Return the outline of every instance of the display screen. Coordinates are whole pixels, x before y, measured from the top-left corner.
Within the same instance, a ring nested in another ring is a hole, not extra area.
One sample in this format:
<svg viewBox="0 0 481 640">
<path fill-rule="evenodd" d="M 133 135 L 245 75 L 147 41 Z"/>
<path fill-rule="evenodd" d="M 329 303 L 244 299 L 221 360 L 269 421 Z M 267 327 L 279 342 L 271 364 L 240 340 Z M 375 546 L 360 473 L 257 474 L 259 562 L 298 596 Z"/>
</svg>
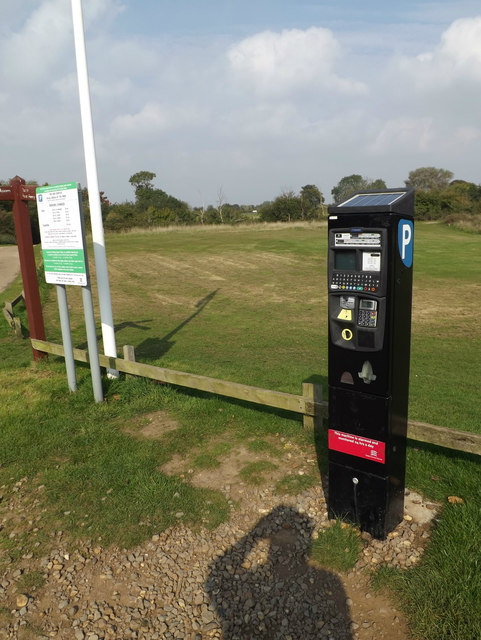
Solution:
<svg viewBox="0 0 481 640">
<path fill-rule="evenodd" d="M 356 251 L 347 250 L 345 251 L 335 251 L 335 269 L 342 270 L 356 270 Z"/>
<path fill-rule="evenodd" d="M 365 299 L 361 299 L 359 303 L 359 308 L 365 310 L 376 310 L 377 308 L 377 301 Z"/>
<path fill-rule="evenodd" d="M 380 272 L 381 268 L 381 252 L 362 252 L 362 271 Z"/>
</svg>

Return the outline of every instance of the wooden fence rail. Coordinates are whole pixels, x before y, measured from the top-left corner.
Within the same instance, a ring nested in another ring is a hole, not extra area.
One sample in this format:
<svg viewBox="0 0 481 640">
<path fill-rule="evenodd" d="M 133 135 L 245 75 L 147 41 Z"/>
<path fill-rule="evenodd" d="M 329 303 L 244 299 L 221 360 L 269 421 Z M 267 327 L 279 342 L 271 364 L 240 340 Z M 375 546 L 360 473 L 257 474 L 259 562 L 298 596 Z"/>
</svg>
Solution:
<svg viewBox="0 0 481 640">
<path fill-rule="evenodd" d="M 99 362 L 101 367 L 117 370 L 126 374 L 143 377 L 170 384 L 202 391 L 301 414 L 305 427 L 321 426 L 323 418 L 327 417 L 328 403 L 322 400 L 322 389 L 320 385 L 309 383 L 303 383 L 303 395 L 298 395 L 275 391 L 173 370 L 142 363 L 136 362 L 133 347 L 127 345 L 124 349 L 125 359 L 109 357 L 99 353 Z M 481 455 L 481 435 L 409 420 L 407 435 L 409 439 L 477 455 Z M 64 357 L 64 346 L 45 341 L 32 339 L 32 347 L 38 351 Z M 86 350 L 74 349 L 74 360 L 88 364 L 88 354 Z"/>
<path fill-rule="evenodd" d="M 21 319 L 17 316 L 15 316 L 14 307 L 21 302 L 25 305 L 25 292 L 23 289 L 20 294 L 15 297 L 12 301 L 5 301 L 3 310 L 3 314 L 9 325 L 14 331 L 16 336 L 21 338 L 25 337 L 21 323 Z M 43 259 L 42 259 L 36 269 L 37 273 L 37 278 L 39 278 L 43 270 Z"/>
<path fill-rule="evenodd" d="M 23 290 L 14 300 L 5 302 L 3 310 L 4 315 L 11 328 L 15 331 L 15 335 L 18 337 L 23 337 L 22 328 L 20 318 L 14 315 L 14 308 L 17 304 L 21 302 L 25 302 L 24 294 Z"/>
</svg>

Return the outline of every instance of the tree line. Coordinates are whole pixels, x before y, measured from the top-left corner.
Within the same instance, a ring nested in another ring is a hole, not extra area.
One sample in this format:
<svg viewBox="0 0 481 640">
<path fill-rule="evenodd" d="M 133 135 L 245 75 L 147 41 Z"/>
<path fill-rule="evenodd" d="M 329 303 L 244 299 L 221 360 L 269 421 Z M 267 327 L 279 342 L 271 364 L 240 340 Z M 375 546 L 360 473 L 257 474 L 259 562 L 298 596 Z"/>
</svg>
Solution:
<svg viewBox="0 0 481 640">
<path fill-rule="evenodd" d="M 216 203 L 194 207 L 154 186 L 155 173 L 150 171 L 139 171 L 131 176 L 129 181 L 134 191 L 134 200 L 120 203 L 111 203 L 104 193 L 100 193 L 101 207 L 105 231 L 122 231 L 134 228 L 148 228 L 177 225 L 195 225 L 244 224 L 261 221 L 272 222 L 310 221 L 323 219 L 328 215 L 324 195 L 315 184 L 306 184 L 297 192 L 291 190 L 283 191 L 275 199 L 258 204 L 230 204 L 221 186 L 218 191 Z M 433 167 L 421 167 L 410 172 L 404 184 L 415 189 L 415 218 L 423 220 L 437 220 L 456 221 L 456 216 L 475 217 L 477 227 L 481 226 L 477 217 L 481 212 L 481 185 L 453 178 L 453 173 L 449 170 Z M 331 191 L 332 203 L 341 202 L 357 191 L 386 189 L 386 182 L 382 178 L 371 179 L 358 174 L 352 174 L 341 179 Z M 15 243 L 15 235 L 10 202 L 1 202 L 0 207 L 0 243 Z M 39 242 L 39 231 L 35 203 L 29 203 L 29 208 L 34 242 Z M 87 189 L 82 189 L 82 199 L 87 227 L 89 226 L 89 206 Z M 9 183 L 1 180 L 0 185 Z"/>
</svg>

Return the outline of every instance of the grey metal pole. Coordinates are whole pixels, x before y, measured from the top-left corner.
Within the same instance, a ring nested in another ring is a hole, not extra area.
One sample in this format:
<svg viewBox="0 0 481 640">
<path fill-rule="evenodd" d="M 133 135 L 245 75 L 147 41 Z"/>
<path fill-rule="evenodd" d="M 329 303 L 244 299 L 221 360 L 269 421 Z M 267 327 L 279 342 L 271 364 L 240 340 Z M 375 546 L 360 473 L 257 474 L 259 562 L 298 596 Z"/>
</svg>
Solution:
<svg viewBox="0 0 481 640">
<path fill-rule="evenodd" d="M 101 374 L 99 359 L 96 330 L 93 303 L 90 283 L 86 286 L 82 286 L 82 295 L 88 347 L 90 366 L 94 396 L 96 402 L 102 402 L 104 398 L 103 393 Z"/>
<path fill-rule="evenodd" d="M 66 289 L 65 285 L 56 285 L 59 313 L 64 351 L 65 363 L 69 388 L 71 392 L 77 391 L 77 384 L 71 332 Z"/>
<path fill-rule="evenodd" d="M 87 284 L 82 287 L 82 296 L 88 347 L 89 360 L 94 396 L 96 402 L 103 402 L 103 392 L 96 331 L 89 265 L 87 254 L 87 247 L 81 194 L 79 186 L 78 193 L 79 207 L 81 214 L 81 220 L 83 244 L 85 249 L 85 265 L 87 280 Z"/>
</svg>

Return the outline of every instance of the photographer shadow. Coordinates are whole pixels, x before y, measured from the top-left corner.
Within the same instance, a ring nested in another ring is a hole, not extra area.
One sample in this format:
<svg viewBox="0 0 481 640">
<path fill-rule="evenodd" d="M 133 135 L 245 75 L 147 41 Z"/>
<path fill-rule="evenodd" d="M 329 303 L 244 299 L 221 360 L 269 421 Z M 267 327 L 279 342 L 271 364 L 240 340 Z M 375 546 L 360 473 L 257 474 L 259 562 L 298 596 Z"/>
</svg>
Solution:
<svg viewBox="0 0 481 640">
<path fill-rule="evenodd" d="M 340 579 L 333 573 L 314 566 L 309 559 L 314 522 L 294 508 L 280 505 L 260 520 L 250 532 L 211 563 L 209 576 L 205 584 L 206 591 L 221 621 L 224 640 L 312 640 L 322 637 L 340 640 L 352 640 L 351 621 L 346 601 L 346 595 Z"/>
</svg>

